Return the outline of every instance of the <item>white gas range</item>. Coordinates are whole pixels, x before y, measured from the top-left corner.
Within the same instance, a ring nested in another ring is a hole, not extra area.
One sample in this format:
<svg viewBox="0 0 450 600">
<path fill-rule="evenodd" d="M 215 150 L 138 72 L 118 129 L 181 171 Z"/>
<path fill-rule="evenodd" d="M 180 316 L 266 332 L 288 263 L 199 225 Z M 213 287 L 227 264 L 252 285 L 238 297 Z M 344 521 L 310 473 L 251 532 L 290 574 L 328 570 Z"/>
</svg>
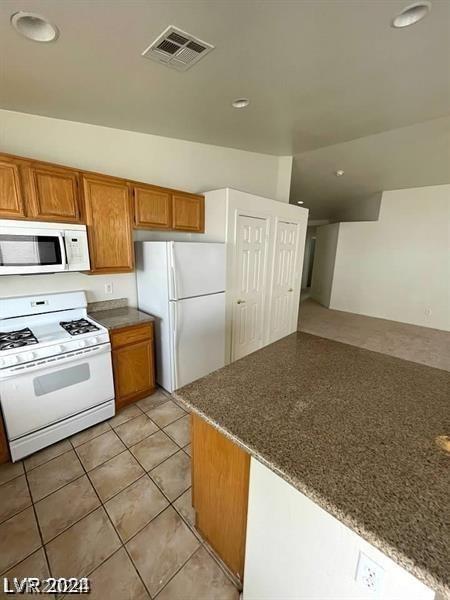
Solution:
<svg viewBox="0 0 450 600">
<path fill-rule="evenodd" d="M 114 415 L 114 390 L 109 333 L 104 327 L 87 317 L 87 304 L 85 292 L 77 292 L 9 298 L 0 298 L 0 401 L 12 458 L 15 461 Z"/>
</svg>

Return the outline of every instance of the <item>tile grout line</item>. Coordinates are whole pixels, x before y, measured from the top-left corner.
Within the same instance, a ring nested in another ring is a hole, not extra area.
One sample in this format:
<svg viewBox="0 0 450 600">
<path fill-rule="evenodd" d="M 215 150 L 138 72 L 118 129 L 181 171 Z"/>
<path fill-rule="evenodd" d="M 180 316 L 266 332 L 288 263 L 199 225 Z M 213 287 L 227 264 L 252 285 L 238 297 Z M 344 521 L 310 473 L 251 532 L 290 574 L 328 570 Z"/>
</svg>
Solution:
<svg viewBox="0 0 450 600">
<path fill-rule="evenodd" d="M 131 555 L 128 550 L 127 545 L 130 541 L 134 538 L 142 531 L 155 519 L 170 507 L 171 507 L 187 526 L 188 525 L 176 508 L 173 504 L 177 499 L 188 490 L 185 490 L 172 502 L 166 495 L 157 483 L 157 482 L 152 479 L 149 473 L 131 451 L 129 447 L 126 448 L 130 453 L 136 460 L 140 466 L 144 469 L 144 474 L 134 482 L 131 485 L 137 481 L 145 476 L 147 476 L 160 491 L 164 497 L 168 501 L 168 505 L 158 513 L 147 523 L 125 542 L 123 542 L 121 537 L 105 506 L 102 501 L 90 479 L 87 470 L 86 475 L 88 476 L 89 480 L 94 488 L 95 492 L 97 495 L 108 518 L 111 523 L 114 530 L 118 536 L 123 548 L 124 548 L 134 569 L 138 576 L 148 593 L 151 599 L 153 599 L 153 597 L 142 578 L 133 560 Z M 203 546 L 203 543 L 201 539 L 200 540 L 195 536 L 199 543 L 199 547 L 197 547 L 195 551 L 191 553 L 187 559 L 160 590 L 158 592 L 157 596 L 171 580 L 185 565 L 189 561 L 193 555 L 199 548 Z M 167 460 L 173 456 L 179 451 L 183 449 L 174 441 L 178 448 L 178 450 L 158 464 L 153 467 L 153 469 L 162 464 Z M 106 559 L 92 571 L 89 575 L 90 575 L 112 556 L 112 555 Z M 159 431 L 163 431 L 157 423 L 156 424 Z M 122 490 L 121 491 L 116 494 L 116 497 Z M 84 465 L 82 465 L 82 466 L 84 470 Z M 190 526 L 188 530 L 191 530 Z M 146 437 L 142 439 L 147 439 Z M 179 417 L 182 418 L 184 417 Z M 156 433 L 158 432 L 153 432 Z M 149 437 L 151 436 L 146 436 Z M 138 444 L 133 444 L 136 445 Z M 129 487 L 131 486 L 126 486 Z"/>
<path fill-rule="evenodd" d="M 150 474 L 151 471 L 147 472 L 147 473 L 151 479 L 161 492 L 167 499 L 171 504 L 172 504 L 182 496 L 188 489 L 192 487 L 192 483 L 172 501 L 167 495 L 162 488 L 153 478 Z M 179 450 L 165 459 L 160 463 L 151 470 L 153 470 L 160 466 L 172 458 L 181 451 L 182 453 L 182 449 L 180 448 Z M 187 459 L 190 459 L 189 455 Z"/>
<path fill-rule="evenodd" d="M 124 449 L 117 454 L 93 467 L 90 471 L 86 471 L 86 474 L 105 464 L 105 463 L 128 450 L 135 459 L 147 474 L 148 473 L 143 464 L 138 459 L 131 450 L 132 447 L 137 445 L 146 439 L 159 432 L 163 432 L 169 439 L 175 443 L 180 450 L 184 449 L 167 433 L 156 423 L 152 421 L 148 414 L 143 412 L 158 429 L 158 430 L 144 437 L 140 440 L 129 446 L 125 443 L 117 432 L 110 425 L 110 430 L 113 431 L 120 441 L 124 446 Z M 84 469 L 84 466 L 80 457 L 77 451 L 77 449 L 109 432 L 109 431 L 100 434 L 74 447 L 72 440 L 66 437 L 71 445 L 71 448 L 54 457 L 53 457 L 39 465 L 38 465 L 27 471 L 24 465 L 24 473 L 17 476 L 1 485 L 3 485 L 19 477 L 23 474 L 27 475 L 27 473 L 31 472 L 38 468 L 42 467 L 59 458 L 69 452 L 74 451 L 78 460 Z M 53 493 L 68 485 L 79 478 L 77 477 L 70 481 L 36 501 L 37 502 L 46 498 Z M 156 465 L 151 469 L 158 467 L 163 462 L 175 454 L 178 450 Z M 181 417 L 179 417 L 172 422 L 165 426 L 166 427 L 186 416 L 185 414 Z M 124 424 L 133 420 L 138 417 L 133 417 L 121 424 Z M 101 422 L 109 425 L 108 421 Z M 139 418 L 142 415 L 138 415 Z M 28 482 L 28 476 L 27 478 L 27 484 Z"/>
<path fill-rule="evenodd" d="M 121 537 L 104 504 L 98 493 L 89 476 L 89 472 L 85 469 L 84 465 L 80 462 L 83 469 L 96 494 L 101 505 L 119 540 L 120 545 L 116 552 L 118 552 L 123 547 L 132 565 L 135 572 L 142 583 L 150 598 L 152 599 L 153 597 L 150 592 L 142 578 L 126 546 L 126 545 L 132 538 L 126 541 L 128 542 L 123 542 Z M 91 577 L 89 576 L 116 553 L 114 552 L 109 556 L 87 575 L 87 577 Z M 167 506 L 150 520 L 143 528 L 138 531 L 142 531 L 151 521 L 152 521 L 165 510 L 169 507 Z M 144 468 L 144 474 L 139 479 L 143 478 L 145 476 L 149 477 L 150 480 L 153 481 L 146 470 Z M 126 445 L 126 450 L 128 450 L 133 457 L 134 455 Z M 143 466 L 139 462 L 136 457 L 134 457 L 138 463 L 143 469 Z M 171 505 L 169 500 L 169 506 Z M 132 483 L 134 483 L 138 480 L 134 480 L 136 481 Z M 119 491 L 116 495 L 120 493 Z M 138 532 L 134 535 L 137 535 Z"/>
<path fill-rule="evenodd" d="M 96 508 L 102 508 L 116 535 L 119 541 L 119 546 L 116 551 L 115 551 L 108 556 L 96 566 L 93 570 L 86 574 L 86 577 L 89 578 L 92 574 L 96 570 L 101 566 L 108 560 L 117 552 L 122 548 L 125 548 L 125 552 L 126 550 L 125 545 L 122 540 L 116 528 L 97 491 L 90 478 L 89 477 L 88 472 L 82 463 L 82 467 L 100 503 L 100 507 Z M 145 589 L 147 589 L 138 572 L 133 562 L 132 563 L 133 567 L 144 585 Z"/>
<path fill-rule="evenodd" d="M 33 512 L 36 523 L 41 541 L 42 546 L 47 566 L 49 574 L 52 575 L 52 572 L 50 567 L 50 563 L 45 545 L 41 528 L 36 510 L 35 505 L 34 499 L 31 492 L 31 488 L 28 479 L 28 475 L 25 469 L 25 476 L 30 496 L 30 499 L 32 503 Z"/>
<path fill-rule="evenodd" d="M 33 499 L 33 504 L 36 504 L 42 500 L 46 499 L 54 493 L 64 488 L 78 479 L 83 475 L 81 474 L 68 481 L 67 482 L 41 497 L 36 500 Z M 48 465 L 49 463 L 64 455 L 60 455 L 60 456 L 54 458 L 39 466 L 41 466 Z M 81 466 L 81 462 L 77 454 L 75 452 L 75 455 Z M 73 450 L 70 450 L 63 454 L 67 454 Z M 28 481 L 28 476 L 27 478 L 27 483 Z M 31 486 L 30 489 L 31 491 Z"/>
<path fill-rule="evenodd" d="M 27 474 L 32 472 L 41 467 L 42 467 L 52 461 L 57 459 L 71 451 L 73 449 L 71 446 L 70 448 L 53 457 L 52 457 L 45 461 L 27 470 L 24 464 L 24 472 Z M 42 449 L 45 450 L 46 448 Z"/>
<path fill-rule="evenodd" d="M 186 565 L 199 550 L 204 546 L 201 542 L 198 547 L 193 551 L 183 563 L 173 574 L 160 590 L 159 590 L 153 600 L 157 600 L 158 597 L 161 593 L 169 584 L 175 577 Z"/>
<path fill-rule="evenodd" d="M 79 479 L 85 475 L 87 475 L 89 481 L 94 488 L 95 487 L 89 475 L 90 473 L 94 471 L 98 468 L 104 465 L 111 460 L 115 459 L 120 455 L 125 453 L 127 450 L 136 461 L 143 470 L 145 472 L 137 479 L 139 479 L 145 474 L 149 476 L 152 481 L 153 481 L 149 474 L 151 470 L 159 466 L 164 462 L 176 454 L 180 450 L 184 450 L 181 448 L 174 442 L 178 446 L 178 450 L 177 450 L 172 454 L 165 458 L 159 463 L 158 463 L 148 471 L 146 470 L 144 466 L 134 454 L 131 450 L 131 446 L 127 447 L 124 443 L 125 448 L 115 455 L 103 462 L 98 464 L 94 468 L 87 471 L 74 447 L 58 456 L 54 457 L 32 469 L 28 472 L 31 472 L 40 467 L 46 465 L 60 457 L 69 452 L 74 451 L 77 458 L 84 472 L 82 474 L 67 482 L 63 485 L 59 487 L 35 501 L 32 499 L 32 503 L 38 503 L 46 499 L 53 494 L 63 489 L 78 479 Z M 158 432 L 152 432 L 154 433 L 147 436 L 138 442 L 132 445 L 135 446 L 145 439 Z M 23 473 L 13 479 L 16 479 L 21 476 L 28 474 L 25 470 Z M 109 498 L 104 502 L 108 501 L 120 493 L 120 491 Z M 2 522 L 5 522 L 11 518 L 16 515 L 12 515 Z M 134 483 L 133 482 L 122 489 L 125 489 Z M 28 488 L 29 487 L 28 478 L 27 479 Z M 30 489 L 30 494 L 31 498 L 32 498 L 31 491 Z M 18 511 L 17 515 L 18 514 L 23 511 Z M 159 431 L 163 431 L 162 430 L 158 428 Z M 96 439 L 95 437 L 91 439 Z M 10 483 L 9 482 L 4 483 Z M 102 435 L 104 434 L 99 434 Z M 101 436 L 96 436 L 99 437 Z M 189 455 L 188 456 L 190 459 Z M 159 485 L 158 488 L 159 490 Z"/>
<path fill-rule="evenodd" d="M 42 545 L 38 548 L 27 554 L 18 561 L 8 567 L 4 570 L 0 572 L 0 576 L 2 576 L 8 571 L 14 568 L 29 557 L 36 552 L 41 548 L 43 548 L 43 545 Z M 13 516 L 17 516 L 21 514 L 34 506 L 30 505 L 15 515 Z M 5 524 L 8 521 L 4 521 Z M 40 533 L 39 530 L 38 533 Z"/>
<path fill-rule="evenodd" d="M 23 460 L 22 462 L 23 472 L 7 481 L 3 482 L 1 485 L 8 483 L 24 474 L 31 502 L 31 505 L 11 516 L 11 518 L 32 507 L 41 542 L 41 547 L 44 552 L 49 573 L 52 573 L 47 553 L 46 545 L 52 541 L 101 507 L 102 507 L 112 525 L 113 529 L 118 537 L 120 545 L 117 550 L 110 555 L 89 573 L 91 574 L 123 547 L 124 547 L 134 568 L 148 593 L 151 595 L 141 577 L 125 545 L 130 541 L 151 522 L 165 510 L 171 506 L 193 534 L 192 527 L 179 511 L 174 504 L 180 497 L 190 489 L 191 485 L 173 500 L 170 500 L 150 474 L 130 450 L 132 446 L 128 446 L 122 439 L 108 421 L 103 421 L 109 426 L 109 430 L 113 431 L 118 438 L 125 446 L 124 450 L 108 460 L 111 460 L 128 450 L 133 457 L 145 472 L 133 482 L 103 502 L 93 484 L 89 475 L 89 471 L 87 471 L 80 458 L 76 449 L 110 431 L 107 431 L 99 434 L 79 445 L 75 446 L 71 438 L 67 438 L 70 445 L 70 449 L 28 470 L 26 469 Z M 123 542 L 105 506 L 107 502 L 132 485 L 145 476 L 147 476 L 161 493 L 168 503 L 166 507 L 159 512 L 137 532 L 125 542 Z M 100 504 L 67 527 L 45 543 L 36 510 L 35 505 L 84 476 L 85 474 L 96 495 Z M 31 493 L 31 489 L 28 479 L 28 474 L 40 467 L 45 465 L 71 451 L 73 451 L 81 466 L 83 473 L 55 490 L 44 496 L 35 502 Z M 164 427 L 167 427 L 183 418 L 189 414 L 185 409 L 181 407 L 170 397 L 166 396 L 168 401 L 170 400 L 181 409 L 185 413 L 162 427 L 152 420 L 148 413 L 136 405 L 142 414 L 130 418 L 116 426 L 117 427 L 133 420 L 145 414 L 150 421 L 155 424 L 157 430 L 132 445 L 134 446 L 159 431 L 163 432 L 177 447 L 178 449 L 159 463 L 153 466 L 151 470 L 156 468 L 180 451 L 182 451 L 187 455 L 189 459 L 191 458 L 180 444 L 164 431 Z M 199 546 L 188 558 L 172 576 L 166 584 L 176 575 L 204 543 L 202 538 L 196 535 Z M 39 550 L 39 548 L 24 557 L 19 561 L 6 569 L 4 573 L 13 568 Z M 90 470 L 92 471 L 109 461 L 105 461 Z M 163 588 L 157 592 L 159 594 Z"/>
<path fill-rule="evenodd" d="M 119 551 L 123 547 L 137 575 L 141 581 L 145 589 L 148 593 L 151 599 L 153 599 L 149 591 L 136 567 L 126 547 L 126 545 L 123 541 L 112 520 L 97 491 L 91 481 L 89 477 L 88 472 L 84 469 L 84 465 L 81 466 L 85 471 L 85 473 L 93 488 L 95 493 L 96 494 L 105 514 L 118 538 L 120 545 L 117 551 Z M 116 553 L 114 552 L 106 558 L 89 573 L 86 576 L 89 578 L 92 574 L 96 570 L 108 560 Z"/>
</svg>

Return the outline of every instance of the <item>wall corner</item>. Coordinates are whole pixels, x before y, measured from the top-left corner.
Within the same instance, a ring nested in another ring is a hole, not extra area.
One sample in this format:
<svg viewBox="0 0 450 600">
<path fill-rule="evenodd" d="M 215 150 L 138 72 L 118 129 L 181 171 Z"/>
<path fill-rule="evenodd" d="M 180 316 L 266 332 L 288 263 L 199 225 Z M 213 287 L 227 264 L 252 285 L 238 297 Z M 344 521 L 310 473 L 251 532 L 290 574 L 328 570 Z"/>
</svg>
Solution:
<svg viewBox="0 0 450 600">
<path fill-rule="evenodd" d="M 278 159 L 278 171 L 277 178 L 275 200 L 282 202 L 289 203 L 291 183 L 293 160 L 293 156 L 280 156 Z"/>
</svg>

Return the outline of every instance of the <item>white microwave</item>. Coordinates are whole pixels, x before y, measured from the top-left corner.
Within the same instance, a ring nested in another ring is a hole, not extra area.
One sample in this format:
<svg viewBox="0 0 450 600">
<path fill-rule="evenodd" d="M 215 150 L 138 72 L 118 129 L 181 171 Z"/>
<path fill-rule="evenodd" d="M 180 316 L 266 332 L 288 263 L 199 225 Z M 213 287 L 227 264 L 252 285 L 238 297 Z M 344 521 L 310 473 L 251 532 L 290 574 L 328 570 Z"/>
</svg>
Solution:
<svg viewBox="0 0 450 600">
<path fill-rule="evenodd" d="M 90 266 L 86 226 L 82 225 L 12 220 L 2 219 L 0 223 L 0 275 L 51 273 L 69 271 L 88 271 Z"/>
</svg>

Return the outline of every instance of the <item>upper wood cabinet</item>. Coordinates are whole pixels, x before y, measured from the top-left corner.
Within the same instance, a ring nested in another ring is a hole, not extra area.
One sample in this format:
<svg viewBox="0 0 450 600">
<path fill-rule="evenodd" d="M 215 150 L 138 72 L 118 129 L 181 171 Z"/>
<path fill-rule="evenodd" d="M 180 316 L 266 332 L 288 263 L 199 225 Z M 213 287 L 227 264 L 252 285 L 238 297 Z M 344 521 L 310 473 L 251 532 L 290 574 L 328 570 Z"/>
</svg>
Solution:
<svg viewBox="0 0 450 600">
<path fill-rule="evenodd" d="M 175 230 L 197 232 L 204 232 L 204 214 L 205 210 L 204 203 L 204 196 L 185 194 L 177 192 L 172 194 L 172 228 Z"/>
<path fill-rule="evenodd" d="M 134 221 L 136 227 L 140 228 L 164 230 L 172 228 L 172 212 L 171 195 L 170 191 L 158 187 L 142 185 L 133 185 Z"/>
<path fill-rule="evenodd" d="M 38 219 L 75 223 L 81 221 L 81 207 L 79 191 L 79 176 L 77 172 L 71 169 L 61 168 L 32 162 L 26 169 L 28 182 L 30 191 L 29 216 Z"/>
<path fill-rule="evenodd" d="M 18 162 L 4 157 L 0 157 L 0 218 L 15 218 L 17 219 L 25 217 L 25 205 Z"/>
<path fill-rule="evenodd" d="M 82 175 L 83 191 L 90 252 L 91 268 L 92 273 L 128 272 L 134 270 L 134 258 L 132 232 L 131 203 L 130 191 L 127 182 L 110 177 Z"/>
<path fill-rule="evenodd" d="M 205 201 L 203 196 L 85 171 L 26 158 L 0 153 L 0 218 L 61 222 L 66 223 L 87 223 L 91 266 L 91 273 L 117 273 L 133 271 L 134 267 L 133 228 L 202 233 L 205 229 Z"/>
</svg>

